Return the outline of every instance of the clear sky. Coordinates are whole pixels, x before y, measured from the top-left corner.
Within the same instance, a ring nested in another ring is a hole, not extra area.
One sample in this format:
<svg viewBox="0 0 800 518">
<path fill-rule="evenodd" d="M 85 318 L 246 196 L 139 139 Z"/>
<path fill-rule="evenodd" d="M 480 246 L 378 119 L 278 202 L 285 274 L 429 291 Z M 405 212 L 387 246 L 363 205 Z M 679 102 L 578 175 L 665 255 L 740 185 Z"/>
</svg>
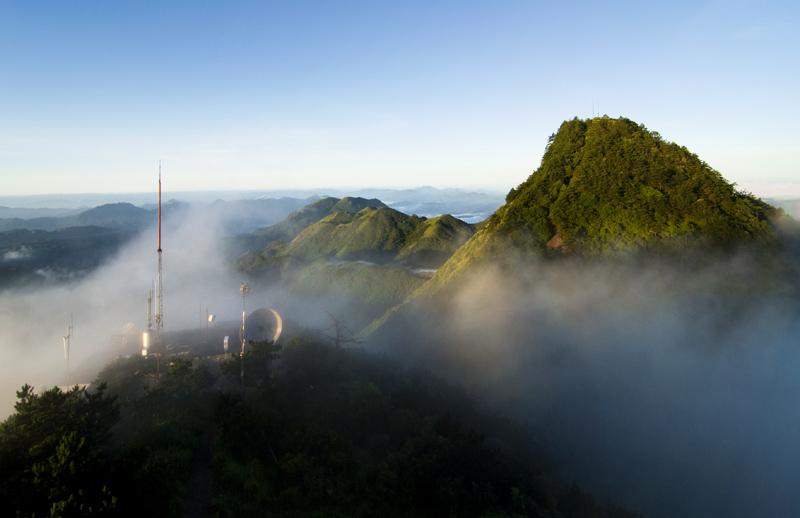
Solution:
<svg viewBox="0 0 800 518">
<path fill-rule="evenodd" d="M 597 114 L 627 117 L 692 150 L 727 178 L 764 197 L 777 188 L 787 193 L 800 184 L 800 1 L 540 1 L 536 0 L 204 1 L 21 1 L 0 1 L 0 171 L 3 195 L 154 191 L 159 158 L 162 162 L 165 191 L 337 187 L 461 187 L 506 190 L 522 182 L 539 165 L 546 141 L 563 120 Z"/>
</svg>

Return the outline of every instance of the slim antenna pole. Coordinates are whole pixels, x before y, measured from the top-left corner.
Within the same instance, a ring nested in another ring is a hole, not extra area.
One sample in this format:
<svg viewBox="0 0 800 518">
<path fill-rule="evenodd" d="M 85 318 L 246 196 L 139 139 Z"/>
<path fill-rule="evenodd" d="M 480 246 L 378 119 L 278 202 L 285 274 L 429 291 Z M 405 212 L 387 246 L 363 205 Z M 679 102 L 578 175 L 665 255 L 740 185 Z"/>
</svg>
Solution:
<svg viewBox="0 0 800 518">
<path fill-rule="evenodd" d="M 156 290 L 156 313 L 155 317 L 156 323 L 156 380 L 160 380 L 160 366 L 163 354 L 165 353 L 163 330 L 163 314 L 162 271 L 161 222 L 162 217 L 161 202 L 161 162 L 159 159 L 159 184 L 158 207 L 158 277 Z"/>
<path fill-rule="evenodd" d="M 250 286 L 244 283 L 240 287 L 240 293 L 242 297 L 243 303 L 242 325 L 241 330 L 241 373 L 242 395 L 242 400 L 244 400 L 245 391 L 244 384 L 244 364 L 245 342 L 245 324 L 246 316 L 245 299 L 251 290 Z"/>
<path fill-rule="evenodd" d="M 70 343 L 74 328 L 73 323 L 73 313 L 70 316 L 70 324 L 68 327 L 67 334 L 61 338 L 63 338 L 63 344 L 65 357 L 66 371 L 66 385 L 69 386 L 69 363 L 70 347 Z"/>
<path fill-rule="evenodd" d="M 161 162 L 159 159 L 159 186 L 158 209 L 158 251 L 161 252 Z"/>
<path fill-rule="evenodd" d="M 161 161 L 159 161 L 159 186 L 158 209 L 158 274 L 156 319 L 157 329 L 157 340 L 163 340 L 163 304 L 162 281 L 162 254 L 161 231 L 162 208 L 161 205 L 161 193 L 162 189 L 161 184 Z"/>
</svg>

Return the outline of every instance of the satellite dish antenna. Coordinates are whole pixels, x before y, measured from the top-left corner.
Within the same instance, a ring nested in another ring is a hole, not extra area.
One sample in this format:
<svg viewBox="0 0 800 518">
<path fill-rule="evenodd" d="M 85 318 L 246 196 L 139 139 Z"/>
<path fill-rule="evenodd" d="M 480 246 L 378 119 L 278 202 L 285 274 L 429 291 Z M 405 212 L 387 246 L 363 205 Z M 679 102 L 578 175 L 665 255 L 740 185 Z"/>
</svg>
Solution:
<svg viewBox="0 0 800 518">
<path fill-rule="evenodd" d="M 274 342 L 278 340 L 282 331 L 282 320 L 279 314 L 275 310 L 262 308 L 255 311 L 246 317 L 244 328 L 244 336 L 245 344 L 252 340 L 257 342 L 266 340 Z"/>
</svg>

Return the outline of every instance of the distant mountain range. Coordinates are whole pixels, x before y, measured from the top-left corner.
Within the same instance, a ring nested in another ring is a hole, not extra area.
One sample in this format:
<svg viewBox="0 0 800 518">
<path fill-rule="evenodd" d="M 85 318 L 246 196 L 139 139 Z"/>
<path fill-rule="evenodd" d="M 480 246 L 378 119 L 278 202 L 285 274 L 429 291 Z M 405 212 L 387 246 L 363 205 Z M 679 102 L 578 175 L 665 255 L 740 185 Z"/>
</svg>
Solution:
<svg viewBox="0 0 800 518">
<path fill-rule="evenodd" d="M 50 231 L 63 228 L 82 226 L 93 226 L 120 229 L 133 230 L 143 227 L 152 221 L 152 212 L 127 203 L 116 203 L 101 206 L 65 216 L 37 217 L 29 219 L 15 218 L 0 219 L 0 231 L 20 229 L 39 230 L 46 230 Z"/>
<path fill-rule="evenodd" d="M 12 258 L 0 261 L 6 282 L 18 277 L 36 278 L 31 272 L 43 271 L 46 261 L 55 257 L 43 252 L 56 239 L 60 246 L 72 239 L 71 252 L 56 258 L 64 278 L 71 278 L 70 263 L 85 272 L 101 262 L 87 259 L 93 256 L 107 257 L 110 250 L 109 236 L 113 234 L 120 244 L 142 230 L 157 225 L 157 204 L 150 201 L 137 206 L 127 201 L 118 201 L 89 208 L 70 208 L 0 207 L 0 245 L 0 257 Z M 345 197 L 341 198 L 321 197 L 308 190 L 306 198 L 285 197 L 271 198 L 228 199 L 232 193 L 175 193 L 163 205 L 164 224 L 168 225 L 189 214 L 198 215 L 228 234 L 230 252 L 236 254 L 249 250 L 260 250 L 273 241 L 291 242 L 306 228 L 326 216 L 342 210 L 355 214 L 365 207 L 385 208 L 389 205 L 376 198 Z M 470 214 L 474 218 L 484 219 L 500 205 L 500 195 L 451 189 L 420 188 L 408 190 L 370 190 L 376 194 L 389 197 L 398 206 L 422 208 L 427 212 L 416 219 L 441 216 L 444 207 Z M 38 197 L 10 197 L 0 198 L 5 203 L 19 202 L 23 205 L 48 203 L 69 205 L 69 201 L 85 203 L 112 198 L 119 195 L 61 195 Z M 403 252 L 409 261 L 427 265 L 442 261 L 443 251 L 420 247 L 418 252 Z M 152 194 L 123 196 L 135 201 L 152 200 Z M 95 249 L 92 244 L 93 238 L 105 244 Z M 24 254 L 20 250 L 25 243 L 36 243 L 24 247 Z M 241 195 L 260 193 L 242 192 Z"/>
<path fill-rule="evenodd" d="M 455 215 L 471 215 L 479 219 L 459 218 L 471 222 L 483 220 L 503 203 L 504 192 L 458 189 L 437 189 L 430 186 L 411 189 L 333 189 L 328 188 L 245 191 L 165 191 L 165 199 L 175 199 L 197 206 L 211 205 L 219 201 L 228 203 L 243 201 L 278 200 L 284 198 L 305 201 L 292 210 L 322 198 L 331 197 L 343 198 L 348 196 L 380 199 L 388 206 L 409 214 L 431 217 L 447 213 Z M 157 192 L 143 193 L 69 194 L 22 196 L 0 196 L 0 218 L 17 218 L 28 219 L 35 217 L 69 215 L 102 205 L 123 202 L 146 208 L 154 208 L 157 203 Z M 283 219 L 288 213 L 261 226 L 273 224 Z"/>
<path fill-rule="evenodd" d="M 310 203 L 329 197 L 355 197 L 378 199 L 385 205 L 407 214 L 428 217 L 451 214 L 469 223 L 485 220 L 503 201 L 503 193 L 457 189 L 436 189 L 429 186 L 413 189 L 376 189 L 344 190 L 335 189 L 309 190 L 189 192 L 170 192 L 165 203 L 182 203 L 188 206 L 206 209 L 225 221 L 232 232 L 248 233 L 256 229 L 278 223 L 291 213 Z M 129 212 L 128 204 L 151 211 L 157 208 L 157 197 L 152 193 L 126 194 L 56 195 L 0 197 L 0 231 L 22 228 L 48 230 L 87 223 L 86 219 L 108 217 L 109 213 L 84 216 L 85 220 L 73 220 L 69 218 L 105 205 L 111 205 Z M 118 227 L 120 222 L 97 219 L 89 224 Z"/>
<path fill-rule="evenodd" d="M 17 208 L 0 206 L 0 220 L 16 218 L 26 220 L 35 218 L 60 217 L 77 214 L 88 209 L 84 208 L 78 208 L 74 209 L 70 208 Z"/>
<path fill-rule="evenodd" d="M 79 211 L 69 211 L 68 215 L 58 216 L 34 217 L 27 219 L 16 217 L 0 219 L 0 231 L 19 229 L 48 230 L 89 225 L 134 231 L 156 223 L 157 219 L 157 204 L 138 207 L 126 202 L 119 202 Z M 301 207 L 310 201 L 290 198 L 281 199 L 239 200 L 228 202 L 218 200 L 203 207 L 204 212 L 214 214 L 215 217 L 231 226 L 233 232 L 256 228 L 279 221 L 292 211 Z M 165 214 L 186 212 L 193 206 L 188 203 L 172 199 L 163 204 L 162 208 Z M 4 213 L 37 214 L 45 209 L 13 209 L 5 208 Z"/>
</svg>

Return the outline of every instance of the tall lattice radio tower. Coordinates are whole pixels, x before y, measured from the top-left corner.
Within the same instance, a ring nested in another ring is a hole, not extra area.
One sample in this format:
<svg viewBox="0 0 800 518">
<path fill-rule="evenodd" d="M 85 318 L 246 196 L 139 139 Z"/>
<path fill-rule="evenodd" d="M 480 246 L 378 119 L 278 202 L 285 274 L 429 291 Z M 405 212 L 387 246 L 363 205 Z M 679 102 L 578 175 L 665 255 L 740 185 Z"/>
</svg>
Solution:
<svg viewBox="0 0 800 518">
<path fill-rule="evenodd" d="M 162 256 L 161 233 L 161 221 L 162 217 L 161 208 L 161 161 L 159 161 L 159 186 L 158 209 L 158 269 L 157 292 L 156 294 L 157 304 L 155 319 L 157 328 L 156 331 L 156 338 L 158 343 L 163 342 L 163 308 L 162 285 Z"/>
</svg>

